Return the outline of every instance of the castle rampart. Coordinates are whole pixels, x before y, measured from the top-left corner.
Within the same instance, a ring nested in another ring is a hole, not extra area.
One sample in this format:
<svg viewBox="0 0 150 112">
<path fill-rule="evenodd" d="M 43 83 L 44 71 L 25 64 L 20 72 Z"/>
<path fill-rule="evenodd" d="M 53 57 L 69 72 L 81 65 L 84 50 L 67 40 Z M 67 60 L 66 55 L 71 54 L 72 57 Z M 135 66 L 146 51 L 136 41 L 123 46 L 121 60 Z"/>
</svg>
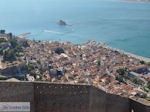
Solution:
<svg viewBox="0 0 150 112">
<path fill-rule="evenodd" d="M 82 85 L 62 84 L 47 83 L 39 82 L 0 82 L 0 102 L 30 102 L 30 106 L 31 112 L 131 112 L 132 108 L 135 112 L 150 112 L 150 107 L 135 101 L 128 98 L 126 98 L 116 95 L 109 94 L 95 87 L 88 85 Z"/>
</svg>

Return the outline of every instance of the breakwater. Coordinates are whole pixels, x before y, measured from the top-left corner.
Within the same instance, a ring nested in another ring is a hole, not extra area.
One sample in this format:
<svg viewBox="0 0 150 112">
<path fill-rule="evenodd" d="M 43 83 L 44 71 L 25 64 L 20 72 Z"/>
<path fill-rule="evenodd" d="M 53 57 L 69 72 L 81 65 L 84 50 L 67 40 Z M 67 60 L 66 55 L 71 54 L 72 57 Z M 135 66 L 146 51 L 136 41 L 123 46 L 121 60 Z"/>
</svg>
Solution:
<svg viewBox="0 0 150 112">
<path fill-rule="evenodd" d="M 126 98 L 115 95 L 109 94 L 97 88 L 90 85 L 81 85 L 61 84 L 48 83 L 38 82 L 0 82 L 0 102 L 30 102 L 30 106 L 31 112 L 130 112 L 133 108 L 134 112 L 150 112 L 150 106 L 145 105 L 137 102 L 131 99 Z"/>
</svg>

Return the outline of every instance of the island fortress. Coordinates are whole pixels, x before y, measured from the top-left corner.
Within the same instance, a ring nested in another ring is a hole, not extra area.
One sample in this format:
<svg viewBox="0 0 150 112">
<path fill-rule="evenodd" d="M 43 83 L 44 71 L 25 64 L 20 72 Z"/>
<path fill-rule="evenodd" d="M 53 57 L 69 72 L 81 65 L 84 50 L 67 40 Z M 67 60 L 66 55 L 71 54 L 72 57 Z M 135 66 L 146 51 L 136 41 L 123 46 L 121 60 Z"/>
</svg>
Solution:
<svg viewBox="0 0 150 112">
<path fill-rule="evenodd" d="M 1 81 L 0 84 L 0 102 L 30 102 L 30 112 L 150 112 L 150 106 L 140 103 L 128 98 L 122 97 L 117 95 L 113 95 L 105 92 L 93 86 L 89 85 L 81 85 L 61 84 L 53 83 L 33 82 L 7 82 Z"/>
</svg>

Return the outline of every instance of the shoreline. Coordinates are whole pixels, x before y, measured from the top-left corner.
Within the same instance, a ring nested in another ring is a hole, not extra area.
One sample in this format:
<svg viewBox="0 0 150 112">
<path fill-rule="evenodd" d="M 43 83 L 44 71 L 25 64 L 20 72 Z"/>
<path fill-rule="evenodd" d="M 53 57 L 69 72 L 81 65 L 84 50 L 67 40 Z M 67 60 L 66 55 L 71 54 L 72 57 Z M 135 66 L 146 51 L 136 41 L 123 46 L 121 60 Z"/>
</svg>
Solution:
<svg viewBox="0 0 150 112">
<path fill-rule="evenodd" d="M 104 46 L 105 48 L 115 51 L 117 51 L 122 54 L 126 55 L 130 57 L 133 57 L 142 61 L 142 60 L 146 62 L 146 63 L 149 62 L 150 62 L 150 58 L 148 58 L 141 56 L 128 52 L 118 49 L 110 47 L 111 46 Z"/>
<path fill-rule="evenodd" d="M 121 50 L 122 49 L 113 48 L 109 46 L 105 45 L 105 43 L 101 42 L 93 41 L 95 40 L 91 40 L 89 41 L 88 41 L 84 44 L 90 45 L 88 44 L 93 45 L 99 47 L 100 47 L 100 46 L 110 50 L 116 51 L 120 53 L 121 54 L 129 56 L 127 57 L 132 57 L 138 59 L 142 61 L 142 60 L 146 62 L 146 63 L 150 62 L 150 58 L 148 58 L 141 56 L 128 52 Z M 81 44 L 81 45 L 85 45 L 83 44 L 85 43 Z"/>
<path fill-rule="evenodd" d="M 86 45 L 90 44 L 94 46 L 101 46 L 107 49 L 114 50 L 112 51 L 117 51 L 121 54 L 127 55 L 128 57 L 132 57 L 138 59 L 142 61 L 145 61 L 146 63 L 150 62 L 150 58 L 145 57 L 141 56 L 128 52 L 125 51 L 120 49 L 114 48 L 110 47 L 112 46 L 105 45 L 105 43 L 104 42 L 100 42 L 93 40 L 88 40 L 84 43 L 78 44 L 81 45 L 88 44 Z M 26 39 L 27 39 L 31 41 L 33 40 L 28 39 L 26 34 Z M 51 41 L 47 41 L 49 42 L 53 42 L 55 40 Z M 71 42 L 72 44 L 77 45 L 75 44 Z M 43 42 L 45 41 L 39 40 Z M 57 41 L 60 42 L 62 41 Z M 19 38 L 21 38 L 20 36 Z"/>
</svg>

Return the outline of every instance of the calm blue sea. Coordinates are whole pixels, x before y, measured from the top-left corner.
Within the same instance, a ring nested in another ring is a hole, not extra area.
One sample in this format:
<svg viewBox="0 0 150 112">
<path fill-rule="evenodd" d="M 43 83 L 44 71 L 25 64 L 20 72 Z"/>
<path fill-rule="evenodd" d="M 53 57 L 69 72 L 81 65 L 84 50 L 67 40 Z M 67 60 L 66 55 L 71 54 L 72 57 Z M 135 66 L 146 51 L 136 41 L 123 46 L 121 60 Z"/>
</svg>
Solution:
<svg viewBox="0 0 150 112">
<path fill-rule="evenodd" d="M 12 32 L 17 35 L 28 32 L 33 33 L 27 38 L 38 40 L 45 40 L 70 41 L 74 43 L 83 43 L 89 40 L 103 41 L 108 45 L 112 47 L 121 49 L 138 55 L 150 58 L 150 3 L 134 2 L 129 2 L 110 0 L 0 0 L 0 29 L 4 29 L 8 32 Z M 56 24 L 60 19 L 73 24 L 73 26 L 60 26 Z"/>
</svg>

